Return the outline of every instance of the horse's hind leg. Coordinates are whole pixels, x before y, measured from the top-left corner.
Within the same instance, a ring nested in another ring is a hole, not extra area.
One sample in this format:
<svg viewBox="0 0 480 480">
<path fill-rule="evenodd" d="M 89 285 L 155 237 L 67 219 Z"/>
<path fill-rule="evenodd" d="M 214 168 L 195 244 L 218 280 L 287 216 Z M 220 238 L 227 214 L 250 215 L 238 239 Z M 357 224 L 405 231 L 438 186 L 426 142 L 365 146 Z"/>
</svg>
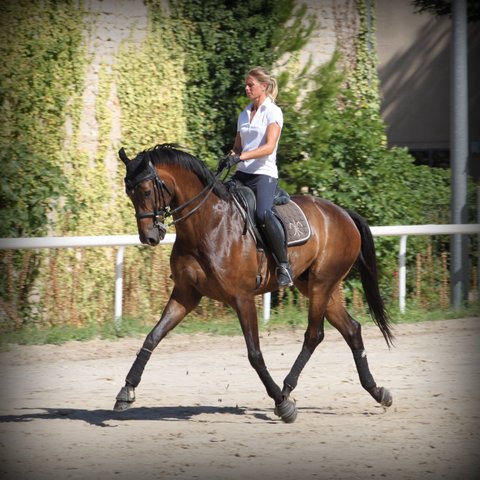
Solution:
<svg viewBox="0 0 480 480">
<path fill-rule="evenodd" d="M 389 391 L 383 387 L 377 387 L 376 383 L 370 371 L 361 333 L 361 325 L 349 315 L 344 306 L 341 297 L 339 287 L 332 296 L 326 310 L 326 319 L 340 332 L 352 351 L 361 384 L 366 391 L 379 403 L 384 406 L 391 406 L 392 402 L 392 397 Z"/>
<path fill-rule="evenodd" d="M 175 287 L 159 321 L 147 336 L 130 370 L 127 375 L 125 386 L 120 391 L 116 398 L 116 402 L 114 406 L 114 411 L 123 411 L 129 408 L 135 400 L 135 389 L 139 384 L 145 367 L 153 351 L 162 339 L 199 303 L 201 296 L 197 293 L 190 289 L 187 294 L 183 294 Z"/>
</svg>

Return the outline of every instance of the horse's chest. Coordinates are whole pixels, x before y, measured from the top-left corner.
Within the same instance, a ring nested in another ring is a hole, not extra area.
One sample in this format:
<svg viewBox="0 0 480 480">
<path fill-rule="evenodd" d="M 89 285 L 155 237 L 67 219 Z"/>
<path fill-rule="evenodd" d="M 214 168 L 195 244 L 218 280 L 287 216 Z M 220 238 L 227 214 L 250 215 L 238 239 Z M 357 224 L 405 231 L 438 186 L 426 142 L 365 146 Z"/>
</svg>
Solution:
<svg viewBox="0 0 480 480">
<path fill-rule="evenodd" d="M 181 285 L 193 287 L 206 296 L 212 285 L 216 283 L 216 276 L 212 274 L 207 265 L 203 265 L 201 261 L 192 256 L 180 258 L 172 264 L 172 276 L 176 285 Z"/>
</svg>

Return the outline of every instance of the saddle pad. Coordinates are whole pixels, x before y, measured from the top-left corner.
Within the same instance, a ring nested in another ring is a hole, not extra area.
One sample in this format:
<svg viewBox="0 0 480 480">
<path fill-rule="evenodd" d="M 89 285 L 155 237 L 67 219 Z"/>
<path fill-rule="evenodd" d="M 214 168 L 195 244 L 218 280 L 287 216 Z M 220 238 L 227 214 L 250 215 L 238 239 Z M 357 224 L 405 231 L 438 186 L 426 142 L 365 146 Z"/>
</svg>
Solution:
<svg viewBox="0 0 480 480">
<path fill-rule="evenodd" d="M 273 208 L 277 214 L 281 218 L 287 233 L 287 240 L 288 246 L 298 245 L 307 241 L 311 235 L 311 229 L 303 211 L 301 209 L 296 203 L 290 200 L 287 204 L 277 205 Z"/>
</svg>

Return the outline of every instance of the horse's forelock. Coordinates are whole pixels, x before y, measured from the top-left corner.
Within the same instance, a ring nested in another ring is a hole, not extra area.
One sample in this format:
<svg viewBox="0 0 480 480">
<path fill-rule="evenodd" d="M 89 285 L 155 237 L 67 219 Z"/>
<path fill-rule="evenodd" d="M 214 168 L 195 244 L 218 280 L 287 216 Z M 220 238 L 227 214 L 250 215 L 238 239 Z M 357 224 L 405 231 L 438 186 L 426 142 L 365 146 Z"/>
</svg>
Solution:
<svg viewBox="0 0 480 480">
<path fill-rule="evenodd" d="M 145 165 L 145 158 L 142 154 L 138 154 L 135 158 L 129 161 L 126 166 L 127 172 L 126 176 L 128 179 L 132 179 L 139 174 L 144 167 Z"/>
<path fill-rule="evenodd" d="M 125 182 L 128 188 L 132 188 L 139 183 L 148 177 L 152 174 L 151 168 L 149 168 L 150 163 L 148 158 L 142 153 L 140 153 L 133 159 L 129 161 L 126 165 L 126 171 Z"/>
</svg>

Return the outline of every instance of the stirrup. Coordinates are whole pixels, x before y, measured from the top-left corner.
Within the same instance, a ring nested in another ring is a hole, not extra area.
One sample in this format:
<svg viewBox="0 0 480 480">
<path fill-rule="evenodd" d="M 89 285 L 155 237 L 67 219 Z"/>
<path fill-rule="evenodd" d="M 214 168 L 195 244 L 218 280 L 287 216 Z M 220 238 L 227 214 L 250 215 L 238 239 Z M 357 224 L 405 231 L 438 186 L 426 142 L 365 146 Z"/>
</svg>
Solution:
<svg viewBox="0 0 480 480">
<path fill-rule="evenodd" d="M 280 263 L 276 270 L 276 277 L 278 284 L 280 288 L 288 287 L 293 285 L 293 281 L 291 268 L 289 263 Z"/>
</svg>

